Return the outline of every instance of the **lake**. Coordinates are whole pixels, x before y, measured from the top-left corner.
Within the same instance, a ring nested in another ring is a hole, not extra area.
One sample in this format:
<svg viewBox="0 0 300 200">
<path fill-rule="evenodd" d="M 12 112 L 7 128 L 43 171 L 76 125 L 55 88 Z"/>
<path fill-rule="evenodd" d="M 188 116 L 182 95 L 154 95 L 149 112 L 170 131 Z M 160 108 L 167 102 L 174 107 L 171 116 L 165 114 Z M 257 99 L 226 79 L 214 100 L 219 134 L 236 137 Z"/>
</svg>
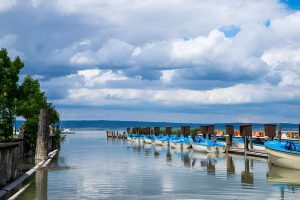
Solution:
<svg viewBox="0 0 300 200">
<path fill-rule="evenodd" d="M 106 139 L 105 131 L 76 131 L 76 134 L 67 136 L 56 159 L 52 163 L 48 170 L 40 170 L 28 181 L 30 185 L 26 191 L 20 195 L 18 199 L 133 199 L 257 199 L 297 199 L 300 194 L 300 171 L 289 170 L 268 165 L 267 160 L 262 158 L 245 157 L 240 155 L 212 154 L 197 153 L 192 151 L 175 151 L 168 148 L 142 144 L 132 144 L 126 140 L 116 139 Z"/>
</svg>

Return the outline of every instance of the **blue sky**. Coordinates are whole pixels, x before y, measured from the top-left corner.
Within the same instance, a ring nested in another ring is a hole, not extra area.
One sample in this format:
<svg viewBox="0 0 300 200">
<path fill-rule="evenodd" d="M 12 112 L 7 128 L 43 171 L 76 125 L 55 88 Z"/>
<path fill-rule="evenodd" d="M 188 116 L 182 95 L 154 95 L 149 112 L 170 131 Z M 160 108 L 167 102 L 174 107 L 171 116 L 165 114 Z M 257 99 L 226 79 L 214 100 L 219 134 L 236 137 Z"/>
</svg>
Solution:
<svg viewBox="0 0 300 200">
<path fill-rule="evenodd" d="M 127 0 L 12 0 L 8 1 L 0 0 L 0 46 L 8 49 L 10 57 L 21 56 L 26 65 L 21 75 L 30 74 L 39 80 L 50 101 L 54 102 L 60 112 L 64 111 L 66 119 L 105 119 L 212 123 L 217 122 L 288 122 L 299 123 L 300 97 L 300 1 L 276 0 L 213 0 L 209 1 L 199 0 L 149 0 L 145 1 Z"/>
</svg>

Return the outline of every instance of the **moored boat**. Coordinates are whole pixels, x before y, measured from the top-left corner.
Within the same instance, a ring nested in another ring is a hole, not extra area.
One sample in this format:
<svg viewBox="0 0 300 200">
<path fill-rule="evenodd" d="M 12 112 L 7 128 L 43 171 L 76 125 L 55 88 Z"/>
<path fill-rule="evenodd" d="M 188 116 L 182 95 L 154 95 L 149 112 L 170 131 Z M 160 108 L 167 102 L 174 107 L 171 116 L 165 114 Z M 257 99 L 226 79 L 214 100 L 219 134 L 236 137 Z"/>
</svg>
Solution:
<svg viewBox="0 0 300 200">
<path fill-rule="evenodd" d="M 296 143 L 296 144 L 291 141 L 282 142 L 276 141 L 267 141 L 265 144 L 266 150 L 269 156 L 269 159 L 271 163 L 277 166 L 282 167 L 293 169 L 300 169 L 300 148 L 299 144 Z"/>
<path fill-rule="evenodd" d="M 201 139 L 203 140 L 199 140 L 192 143 L 192 146 L 193 150 L 201 152 L 214 153 L 218 150 L 217 149 L 215 143 L 210 140 L 205 140 Z"/>
</svg>

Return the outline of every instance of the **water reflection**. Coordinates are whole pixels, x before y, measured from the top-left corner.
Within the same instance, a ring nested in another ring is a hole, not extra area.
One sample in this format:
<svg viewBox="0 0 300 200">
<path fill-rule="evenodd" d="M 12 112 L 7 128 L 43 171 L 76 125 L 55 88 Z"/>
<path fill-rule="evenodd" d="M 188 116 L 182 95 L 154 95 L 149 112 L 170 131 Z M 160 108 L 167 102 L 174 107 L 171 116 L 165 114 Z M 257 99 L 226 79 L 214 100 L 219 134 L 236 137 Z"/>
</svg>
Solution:
<svg viewBox="0 0 300 200">
<path fill-rule="evenodd" d="M 296 199 L 300 191 L 298 184 L 300 178 L 298 174 L 286 175 L 292 172 L 284 172 L 271 168 L 268 172 L 267 160 L 234 155 L 207 153 L 203 153 L 173 149 L 140 143 L 129 142 L 121 140 L 117 141 L 112 139 L 106 140 L 105 136 L 95 132 L 83 132 L 69 136 L 67 142 L 63 144 L 58 161 L 52 165 L 61 165 L 74 166 L 75 170 L 48 171 L 47 177 L 37 175 L 33 182 L 41 180 L 44 184 L 40 184 L 39 189 L 42 193 L 38 198 L 45 199 L 118 199 L 122 200 L 129 199 L 219 199 L 277 199 L 281 198 L 290 199 Z M 33 187 L 24 193 L 20 199 L 34 199 L 38 195 L 36 183 L 32 183 Z M 290 177 L 296 179 L 292 181 L 278 181 L 278 179 Z M 46 182 L 49 189 L 43 190 Z M 277 187 L 278 183 L 284 187 Z M 29 197 L 30 193 L 35 195 Z"/>
<path fill-rule="evenodd" d="M 267 174 L 267 183 L 272 184 L 286 184 L 300 186 L 300 171 L 291 169 L 283 168 L 272 165 L 269 166 L 269 171 Z"/>
<path fill-rule="evenodd" d="M 229 177 L 233 175 L 234 173 L 235 175 L 235 165 L 233 159 L 231 155 L 227 155 L 226 159 L 227 163 L 226 161 L 227 167 L 227 177 Z"/>
<path fill-rule="evenodd" d="M 171 163 L 172 161 L 172 155 L 170 149 L 168 148 L 166 155 L 166 161 L 167 163 Z"/>
<path fill-rule="evenodd" d="M 187 151 L 183 151 L 181 155 L 181 159 L 185 167 L 190 168 L 191 168 L 192 164 L 191 166 L 191 159 L 189 155 L 189 152 Z"/>
<path fill-rule="evenodd" d="M 251 160 L 247 157 L 245 157 L 245 166 L 244 171 L 241 172 L 241 180 L 242 186 L 247 188 L 250 186 L 253 186 L 254 181 L 254 177 L 252 172 L 250 170 L 250 165 L 253 169 L 253 161 L 251 158 Z M 251 162 L 252 164 L 250 164 Z M 251 188 L 253 187 L 250 187 Z"/>
</svg>

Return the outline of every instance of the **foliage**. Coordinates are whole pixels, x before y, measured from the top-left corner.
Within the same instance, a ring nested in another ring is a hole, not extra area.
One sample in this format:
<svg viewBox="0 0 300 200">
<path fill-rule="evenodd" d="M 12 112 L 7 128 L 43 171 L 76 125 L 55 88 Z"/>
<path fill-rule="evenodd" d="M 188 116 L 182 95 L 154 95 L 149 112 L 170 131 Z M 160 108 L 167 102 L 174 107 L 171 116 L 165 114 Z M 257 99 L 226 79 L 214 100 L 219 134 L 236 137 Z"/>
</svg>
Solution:
<svg viewBox="0 0 300 200">
<path fill-rule="evenodd" d="M 28 118 L 24 123 L 24 136 L 25 146 L 26 150 L 35 150 L 36 145 L 36 141 L 38 129 L 38 124 L 39 120 L 37 116 L 36 117 Z"/>
<path fill-rule="evenodd" d="M 24 137 L 26 146 L 28 150 L 34 150 L 36 145 L 36 140 L 38 129 L 39 115 L 41 108 L 48 108 L 50 113 L 50 124 L 56 124 L 59 120 L 59 115 L 54 106 L 50 103 L 48 103 L 44 92 L 41 91 L 39 81 L 34 79 L 29 76 L 25 77 L 21 85 L 18 84 L 20 71 L 24 65 L 20 58 L 18 56 L 12 63 L 5 48 L 0 50 L 0 86 L 1 90 L 0 97 L 0 139 L 7 141 L 10 139 L 13 134 L 13 126 L 16 116 L 21 116 L 25 118 L 24 127 Z M 55 138 L 56 142 L 60 142 L 62 139 L 60 136 L 60 130 L 55 129 L 53 133 L 57 135 Z"/>
<path fill-rule="evenodd" d="M 47 101 L 44 93 L 40 89 L 40 85 L 38 81 L 33 79 L 29 76 L 26 76 L 22 84 L 19 88 L 19 91 L 17 107 L 17 115 L 22 116 L 26 119 L 33 118 L 39 115 L 40 109 L 46 107 L 47 105 Z"/>
<path fill-rule="evenodd" d="M 5 141 L 9 140 L 13 134 L 13 125 L 15 121 L 16 112 L 16 108 L 18 93 L 18 88 L 19 74 L 24 65 L 20 58 L 18 56 L 13 62 L 9 57 L 6 49 L 1 49 L 0 52 L 0 138 L 2 137 Z"/>
</svg>

